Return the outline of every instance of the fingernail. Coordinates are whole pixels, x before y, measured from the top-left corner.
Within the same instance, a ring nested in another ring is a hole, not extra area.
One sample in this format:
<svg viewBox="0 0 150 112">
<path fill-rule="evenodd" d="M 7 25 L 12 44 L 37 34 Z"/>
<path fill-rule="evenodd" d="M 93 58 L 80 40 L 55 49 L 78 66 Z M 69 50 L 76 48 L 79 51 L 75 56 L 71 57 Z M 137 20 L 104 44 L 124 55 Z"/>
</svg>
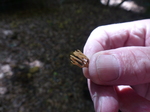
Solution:
<svg viewBox="0 0 150 112">
<path fill-rule="evenodd" d="M 119 76 L 119 63 L 117 59 L 112 55 L 98 55 L 98 57 L 96 59 L 96 65 L 97 71 L 99 78 L 101 81 L 107 81 L 105 82 L 110 81 L 116 80 Z"/>
</svg>

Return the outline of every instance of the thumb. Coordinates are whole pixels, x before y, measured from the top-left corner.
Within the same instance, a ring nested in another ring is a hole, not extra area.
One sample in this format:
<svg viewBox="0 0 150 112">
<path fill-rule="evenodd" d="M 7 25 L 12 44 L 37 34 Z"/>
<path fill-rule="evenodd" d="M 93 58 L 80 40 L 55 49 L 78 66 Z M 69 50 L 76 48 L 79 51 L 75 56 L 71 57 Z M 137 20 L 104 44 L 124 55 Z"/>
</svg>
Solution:
<svg viewBox="0 0 150 112">
<path fill-rule="evenodd" d="M 115 49 L 106 51 L 102 51 L 95 54 L 91 57 L 89 67 L 87 72 L 86 73 L 84 69 L 84 75 L 90 79 L 95 83 L 97 84 L 112 85 L 125 84 L 132 85 L 139 84 L 143 83 L 150 82 L 150 48 L 148 47 L 125 47 L 123 48 Z"/>
</svg>

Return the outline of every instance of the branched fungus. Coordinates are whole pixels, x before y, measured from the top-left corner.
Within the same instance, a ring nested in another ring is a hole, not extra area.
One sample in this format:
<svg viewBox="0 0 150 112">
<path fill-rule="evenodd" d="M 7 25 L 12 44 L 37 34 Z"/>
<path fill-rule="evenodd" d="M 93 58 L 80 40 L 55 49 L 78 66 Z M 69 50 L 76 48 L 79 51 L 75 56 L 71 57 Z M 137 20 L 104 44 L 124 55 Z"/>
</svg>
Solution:
<svg viewBox="0 0 150 112">
<path fill-rule="evenodd" d="M 71 63 L 80 67 L 81 68 L 87 67 L 88 69 L 89 63 L 89 59 L 79 50 L 75 51 L 74 50 L 73 55 L 70 55 Z"/>
</svg>

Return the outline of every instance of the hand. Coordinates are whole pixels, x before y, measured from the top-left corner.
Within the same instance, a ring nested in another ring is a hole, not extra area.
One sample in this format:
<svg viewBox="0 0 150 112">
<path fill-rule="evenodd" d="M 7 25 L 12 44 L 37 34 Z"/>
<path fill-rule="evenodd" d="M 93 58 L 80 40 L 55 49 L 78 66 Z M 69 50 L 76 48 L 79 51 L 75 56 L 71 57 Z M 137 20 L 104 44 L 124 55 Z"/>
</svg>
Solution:
<svg viewBox="0 0 150 112">
<path fill-rule="evenodd" d="M 97 28 L 92 32 L 85 45 L 84 50 L 84 54 L 90 59 L 89 68 L 84 68 L 83 71 L 86 78 L 88 78 L 88 83 L 89 89 L 92 99 L 94 103 L 95 111 L 98 112 L 118 112 L 119 108 L 123 112 L 150 112 L 150 19 L 146 20 L 136 21 L 132 22 L 102 26 Z M 125 85 L 127 86 L 120 86 Z"/>
</svg>

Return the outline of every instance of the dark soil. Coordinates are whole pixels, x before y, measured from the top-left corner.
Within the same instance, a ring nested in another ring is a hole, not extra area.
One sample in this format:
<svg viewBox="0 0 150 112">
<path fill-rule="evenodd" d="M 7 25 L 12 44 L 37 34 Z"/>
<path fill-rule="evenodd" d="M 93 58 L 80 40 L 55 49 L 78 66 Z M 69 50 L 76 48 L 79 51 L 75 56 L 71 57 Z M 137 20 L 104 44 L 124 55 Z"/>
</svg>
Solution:
<svg viewBox="0 0 150 112">
<path fill-rule="evenodd" d="M 58 5 L 53 5 L 48 8 L 27 8 L 20 10 L 8 11 L 2 12 L 1 10 L 0 17 L 0 74 L 2 74 L 0 80 L 1 93 L 0 96 L 1 100 L 0 109 L 1 112 L 94 112 L 93 104 L 90 98 L 86 82 L 81 69 L 75 66 L 70 63 L 69 56 L 74 50 L 78 49 L 82 50 L 87 39 L 92 30 L 98 26 L 135 20 L 146 18 L 143 14 L 137 14 L 130 12 L 117 8 L 111 8 L 103 6 L 98 2 L 93 2 L 87 1 L 85 2 L 66 3 Z M 9 66 L 11 68 L 8 70 Z"/>
</svg>

